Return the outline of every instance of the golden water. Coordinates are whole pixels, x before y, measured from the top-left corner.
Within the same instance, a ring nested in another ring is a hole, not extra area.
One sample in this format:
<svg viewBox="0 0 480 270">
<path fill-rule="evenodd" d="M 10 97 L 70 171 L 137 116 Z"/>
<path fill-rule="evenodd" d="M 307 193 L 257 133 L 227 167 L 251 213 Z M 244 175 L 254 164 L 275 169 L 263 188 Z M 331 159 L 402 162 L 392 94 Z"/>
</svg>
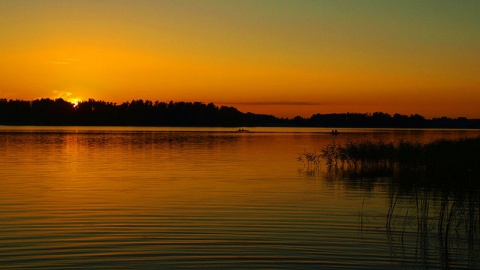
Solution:
<svg viewBox="0 0 480 270">
<path fill-rule="evenodd" d="M 441 251 L 434 246 L 426 249 L 408 243 L 408 233 L 401 242 L 392 243 L 385 229 L 385 218 L 389 205 L 389 187 L 382 183 L 366 190 L 363 186 L 352 187 L 341 181 L 328 181 L 320 174 L 307 174 L 295 158 L 306 149 L 313 150 L 331 142 L 332 138 L 328 129 L 251 128 L 249 133 L 236 133 L 235 129 L 177 128 L 0 127 L 0 269 L 107 269 L 236 268 L 365 269 L 444 268 L 447 264 L 456 267 L 479 267 L 479 262 L 472 249 L 456 248 L 453 262 L 443 262 Z M 352 130 L 341 130 L 337 141 L 366 138 L 381 139 L 408 139 L 426 141 L 436 138 L 477 137 L 480 131 L 450 130 Z"/>
</svg>

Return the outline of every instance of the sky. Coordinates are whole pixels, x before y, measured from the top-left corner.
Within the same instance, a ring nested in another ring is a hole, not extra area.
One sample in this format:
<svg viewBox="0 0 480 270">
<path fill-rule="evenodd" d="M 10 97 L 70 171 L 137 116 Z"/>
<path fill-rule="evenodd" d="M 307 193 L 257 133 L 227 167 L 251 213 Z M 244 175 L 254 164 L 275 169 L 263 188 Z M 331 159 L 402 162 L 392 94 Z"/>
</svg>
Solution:
<svg viewBox="0 0 480 270">
<path fill-rule="evenodd" d="M 73 102 L 90 98 L 120 103 L 134 99 L 160 101 L 213 102 L 217 105 L 233 106 L 244 112 L 272 114 L 279 117 L 310 116 L 315 113 L 374 112 L 420 114 L 429 118 L 442 116 L 480 118 L 480 1 L 474 0 L 361 0 L 174 0 L 106 0 L 100 1 L 20 0 L 0 0 L 0 98 L 31 100 L 39 98 L 61 98 Z"/>
</svg>

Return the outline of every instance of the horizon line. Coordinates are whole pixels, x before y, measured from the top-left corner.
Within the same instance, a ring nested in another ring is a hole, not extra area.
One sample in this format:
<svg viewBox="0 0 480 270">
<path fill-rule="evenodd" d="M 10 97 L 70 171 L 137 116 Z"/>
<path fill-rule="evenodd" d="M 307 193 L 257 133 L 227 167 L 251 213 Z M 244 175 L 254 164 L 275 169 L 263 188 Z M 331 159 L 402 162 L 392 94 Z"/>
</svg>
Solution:
<svg viewBox="0 0 480 270">
<path fill-rule="evenodd" d="M 87 102 L 91 100 L 98 102 L 112 103 L 116 106 L 133 101 L 143 101 L 158 102 L 167 104 L 171 102 L 176 103 L 200 103 L 208 105 L 209 103 L 219 106 L 216 104 L 227 105 L 248 105 L 259 106 L 263 105 L 282 106 L 282 105 L 289 106 L 302 106 L 325 105 L 325 104 L 313 102 L 302 102 L 304 101 L 296 102 L 285 101 L 263 102 L 215 102 L 193 101 L 164 101 L 145 99 L 141 98 L 124 101 L 120 103 L 92 98 L 81 100 L 77 99 L 77 102 L 68 101 L 68 98 L 59 97 L 53 98 L 48 97 L 44 98 L 38 98 L 29 100 L 21 99 L 6 98 L 0 97 L 0 100 L 11 101 L 19 101 L 32 102 L 37 100 L 48 99 L 54 101 L 60 99 L 77 107 L 79 103 Z M 470 118 L 463 116 L 451 117 L 443 115 L 444 116 L 426 117 L 419 113 L 401 114 L 403 113 L 390 113 L 381 111 L 359 112 L 352 111 L 323 113 L 319 112 L 313 113 L 309 116 L 304 116 L 298 115 L 290 117 L 280 117 L 270 113 L 264 113 L 244 112 L 235 107 L 234 108 L 243 113 L 251 113 L 261 115 L 267 115 L 282 119 L 293 119 L 299 117 L 306 119 L 310 118 L 315 115 L 349 114 L 361 114 L 366 115 L 378 113 L 384 114 L 392 117 L 397 114 L 404 116 L 420 116 L 427 120 L 432 119 L 439 119 L 444 118 L 457 119 L 480 120 L 480 117 L 476 117 Z"/>
</svg>

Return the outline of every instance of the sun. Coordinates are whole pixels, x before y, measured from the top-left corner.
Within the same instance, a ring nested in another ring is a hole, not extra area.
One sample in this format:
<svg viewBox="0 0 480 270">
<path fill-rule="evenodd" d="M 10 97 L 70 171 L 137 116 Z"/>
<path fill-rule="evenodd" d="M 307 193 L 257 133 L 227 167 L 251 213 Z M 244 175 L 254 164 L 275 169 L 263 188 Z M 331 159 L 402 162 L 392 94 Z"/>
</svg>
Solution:
<svg viewBox="0 0 480 270">
<path fill-rule="evenodd" d="M 67 100 L 75 106 L 73 107 L 77 107 L 79 102 L 81 102 L 81 99 L 77 98 L 71 98 L 73 99 L 69 99 Z"/>
</svg>

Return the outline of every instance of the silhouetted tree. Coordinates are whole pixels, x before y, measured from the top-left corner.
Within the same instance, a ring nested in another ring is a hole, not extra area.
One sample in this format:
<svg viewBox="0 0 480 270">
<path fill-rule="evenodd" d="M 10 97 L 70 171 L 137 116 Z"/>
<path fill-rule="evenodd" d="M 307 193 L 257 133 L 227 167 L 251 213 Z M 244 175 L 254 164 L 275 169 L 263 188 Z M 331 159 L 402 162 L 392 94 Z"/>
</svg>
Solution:
<svg viewBox="0 0 480 270">
<path fill-rule="evenodd" d="M 480 128 L 480 119 L 469 119 L 462 117 L 455 119 L 444 117 L 427 120 L 423 116 L 416 114 L 408 116 L 399 114 L 390 115 L 386 113 L 378 112 L 370 114 L 353 113 L 315 114 L 308 118 L 298 116 L 291 119 L 278 118 L 271 115 L 239 112 L 236 108 L 225 106 L 218 107 L 212 103 L 206 104 L 199 102 L 176 102 L 170 101 L 169 103 L 138 99 L 118 105 L 112 102 L 98 101 L 91 99 L 80 102 L 76 106 L 60 98 L 54 100 L 46 98 L 30 101 L 0 99 L 0 125 L 102 125 L 107 126 L 111 125 L 120 126 L 223 126 L 227 127 L 250 126 L 345 127 L 383 127 L 414 128 Z"/>
</svg>

